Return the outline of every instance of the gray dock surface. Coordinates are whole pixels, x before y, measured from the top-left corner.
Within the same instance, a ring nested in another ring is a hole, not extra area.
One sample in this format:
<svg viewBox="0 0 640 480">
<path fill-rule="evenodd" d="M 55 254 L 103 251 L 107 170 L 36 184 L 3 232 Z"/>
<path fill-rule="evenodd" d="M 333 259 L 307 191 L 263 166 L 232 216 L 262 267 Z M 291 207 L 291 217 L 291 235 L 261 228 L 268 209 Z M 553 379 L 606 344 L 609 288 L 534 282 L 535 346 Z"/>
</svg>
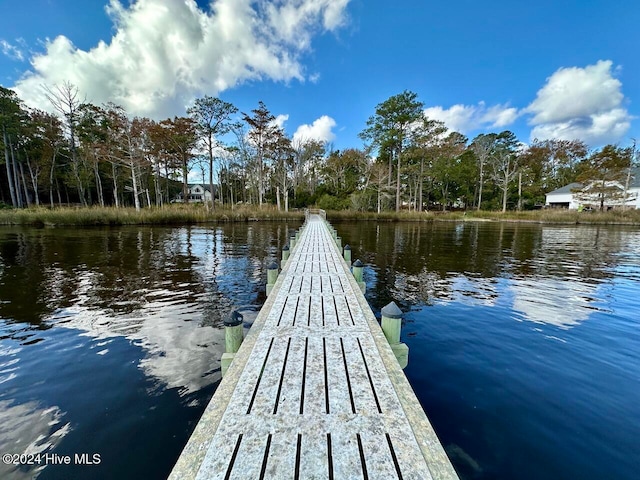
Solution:
<svg viewBox="0 0 640 480">
<path fill-rule="evenodd" d="M 324 220 L 311 214 L 270 295 L 171 473 L 170 479 L 414 479 L 418 480 L 458 478 L 366 301 L 334 241 Z"/>
</svg>

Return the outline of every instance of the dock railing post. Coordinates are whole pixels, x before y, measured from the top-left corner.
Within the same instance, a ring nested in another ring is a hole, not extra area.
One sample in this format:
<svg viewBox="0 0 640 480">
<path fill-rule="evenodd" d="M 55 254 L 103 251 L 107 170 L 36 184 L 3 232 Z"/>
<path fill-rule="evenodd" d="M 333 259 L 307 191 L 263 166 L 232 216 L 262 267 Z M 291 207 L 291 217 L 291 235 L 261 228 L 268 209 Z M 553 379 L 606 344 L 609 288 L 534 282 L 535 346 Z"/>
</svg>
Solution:
<svg viewBox="0 0 640 480">
<path fill-rule="evenodd" d="M 285 245 L 282 250 L 282 261 L 283 263 L 287 261 L 290 255 L 290 250 L 288 245 Z"/>
<path fill-rule="evenodd" d="M 221 374 L 224 376 L 241 345 L 243 340 L 243 316 L 239 312 L 234 310 L 223 322 L 225 330 L 225 353 L 223 353 L 221 360 Z"/>
<path fill-rule="evenodd" d="M 342 250 L 342 240 L 340 236 L 337 236 L 336 239 L 336 243 L 339 249 Z"/>
<path fill-rule="evenodd" d="M 276 282 L 278 275 L 279 271 L 279 267 L 277 262 L 273 261 L 272 263 L 268 265 L 267 270 L 267 276 L 266 295 L 269 296 Z"/>
<path fill-rule="evenodd" d="M 344 259 L 348 266 L 350 267 L 351 265 L 351 248 L 348 244 L 344 246 L 343 253 Z"/>
<path fill-rule="evenodd" d="M 294 248 L 296 243 L 296 239 L 295 236 L 291 235 L 289 239 L 290 250 L 294 250 L 292 249 Z"/>
<path fill-rule="evenodd" d="M 352 269 L 354 277 L 363 294 L 365 293 L 366 289 L 366 285 L 363 279 L 363 269 L 364 265 L 358 258 L 353 264 Z"/>
<path fill-rule="evenodd" d="M 393 352 L 400 366 L 404 369 L 408 364 L 408 354 L 409 350 L 407 345 L 400 342 L 402 318 L 402 312 L 394 302 L 392 302 L 381 309 L 382 316 L 381 325 L 385 336 L 390 345 Z"/>
</svg>

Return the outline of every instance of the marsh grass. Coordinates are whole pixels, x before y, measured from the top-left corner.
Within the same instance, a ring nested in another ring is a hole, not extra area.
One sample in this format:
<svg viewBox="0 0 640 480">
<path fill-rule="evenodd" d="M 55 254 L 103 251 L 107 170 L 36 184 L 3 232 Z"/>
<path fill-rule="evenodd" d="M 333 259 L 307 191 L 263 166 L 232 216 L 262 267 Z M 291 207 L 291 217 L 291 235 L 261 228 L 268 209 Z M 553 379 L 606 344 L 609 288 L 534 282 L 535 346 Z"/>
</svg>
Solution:
<svg viewBox="0 0 640 480">
<path fill-rule="evenodd" d="M 203 205 L 173 205 L 143 209 L 137 213 L 134 208 L 96 207 L 85 208 L 75 207 L 12 209 L 0 209 L 0 225 L 65 226 L 173 225 L 258 221 L 301 221 L 305 218 L 303 211 L 279 212 L 273 206 L 265 206 L 261 209 L 254 206 L 244 206 L 233 209 L 218 208 L 214 211 L 208 211 Z M 449 221 L 511 221 L 566 224 L 603 224 L 640 225 L 640 210 L 614 210 L 607 212 L 582 212 L 553 209 L 544 210 L 502 213 L 489 211 L 445 212 L 434 211 L 422 212 L 361 212 L 345 210 L 327 212 L 327 219 L 332 222 L 353 221 L 368 221 L 391 222 L 407 221 L 420 222 Z"/>
<path fill-rule="evenodd" d="M 404 221 L 411 221 L 430 222 L 435 220 L 436 216 L 433 212 L 414 212 L 402 211 L 398 213 L 389 211 L 379 213 L 371 212 L 363 212 L 347 210 L 341 210 L 339 211 L 327 211 L 327 220 L 340 222 L 341 221 L 387 221 L 391 222 Z M 462 213 L 458 216 L 462 217 Z"/>
<path fill-rule="evenodd" d="M 0 210 L 0 225 L 62 226 L 74 225 L 83 226 L 155 225 L 199 224 L 210 223 L 281 220 L 300 221 L 304 219 L 304 212 L 279 212 L 273 208 L 266 207 L 262 209 L 246 207 L 239 207 L 232 210 L 219 208 L 214 211 L 208 211 L 201 205 L 170 205 L 162 207 L 143 209 L 138 212 L 133 208 L 97 207 L 84 208 L 64 207 L 51 209 L 47 208 L 12 209 Z"/>
<path fill-rule="evenodd" d="M 502 213 L 500 212 L 475 212 L 468 214 L 471 218 L 483 218 L 501 221 L 519 221 L 543 223 L 576 224 L 613 224 L 640 225 L 640 210 L 613 210 L 605 212 L 594 211 L 588 212 L 579 212 L 575 210 L 551 209 L 533 211 L 511 212 Z"/>
<path fill-rule="evenodd" d="M 347 221 L 418 221 L 422 222 L 445 221 L 472 221 L 476 220 L 503 221 L 511 221 L 558 224 L 603 224 L 640 225 L 640 210 L 614 210 L 606 212 L 578 212 L 574 210 L 546 209 L 547 210 L 525 211 L 520 212 L 510 211 L 505 213 L 488 211 L 446 212 L 435 211 L 423 212 L 383 212 L 379 214 L 371 212 L 339 211 L 327 211 L 327 219 L 334 222 Z"/>
</svg>

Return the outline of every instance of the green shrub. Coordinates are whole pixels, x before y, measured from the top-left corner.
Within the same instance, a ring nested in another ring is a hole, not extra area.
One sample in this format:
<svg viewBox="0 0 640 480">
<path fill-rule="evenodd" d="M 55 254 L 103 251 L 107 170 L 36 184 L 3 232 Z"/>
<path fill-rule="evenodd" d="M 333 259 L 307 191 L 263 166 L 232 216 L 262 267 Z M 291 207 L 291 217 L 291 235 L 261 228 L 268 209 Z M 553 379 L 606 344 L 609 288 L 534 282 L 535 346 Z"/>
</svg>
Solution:
<svg viewBox="0 0 640 480">
<path fill-rule="evenodd" d="M 343 210 L 348 208 L 348 199 L 341 199 L 337 197 L 327 194 L 323 194 L 319 199 L 317 203 L 318 207 L 325 210 Z"/>
</svg>

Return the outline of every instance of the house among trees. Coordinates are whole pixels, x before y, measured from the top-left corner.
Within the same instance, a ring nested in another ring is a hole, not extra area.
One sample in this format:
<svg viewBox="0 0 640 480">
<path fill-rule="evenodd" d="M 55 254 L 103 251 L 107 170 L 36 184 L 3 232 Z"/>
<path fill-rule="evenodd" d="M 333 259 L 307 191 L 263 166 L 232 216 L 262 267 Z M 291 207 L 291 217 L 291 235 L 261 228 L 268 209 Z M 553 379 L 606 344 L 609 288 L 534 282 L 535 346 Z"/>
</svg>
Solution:
<svg viewBox="0 0 640 480">
<path fill-rule="evenodd" d="M 627 206 L 640 209 L 640 150 L 633 146 L 606 145 L 590 153 L 582 140 L 537 139 L 525 148 L 513 132 L 481 133 L 471 141 L 459 132 L 449 131 L 444 122 L 426 117 L 423 103 L 414 92 L 405 91 L 378 104 L 360 135 L 368 147 L 334 150 L 323 140 L 290 138 L 262 101 L 249 113 L 240 113 L 233 104 L 205 95 L 188 108 L 188 116 L 156 120 L 134 116 L 116 103 L 97 105 L 82 101 L 78 88 L 69 82 L 44 88 L 54 114 L 27 107 L 13 90 L 0 87 L 0 207 L 21 207 L 70 204 L 144 208 L 172 203 L 216 203 L 225 208 L 239 203 L 258 206 L 276 204 L 278 211 L 314 205 L 327 210 L 353 209 L 358 211 L 411 210 L 465 208 L 483 209 L 534 208 L 544 201 L 545 192 L 575 181 L 546 195 L 547 206 L 571 209 L 591 207 L 603 210 Z M 193 177 L 196 163 L 203 176 Z M 190 177 L 202 183 L 188 183 Z"/>
<path fill-rule="evenodd" d="M 615 178 L 611 177 L 582 183 L 574 182 L 546 194 L 546 207 L 561 208 L 575 209 L 590 208 L 602 210 L 607 210 L 615 208 L 640 208 L 640 167 L 633 167 L 617 174 Z"/>
<path fill-rule="evenodd" d="M 187 202 L 198 202 L 202 203 L 207 202 L 211 202 L 211 193 L 209 185 L 197 184 L 188 184 L 188 195 Z M 176 203 L 184 203 L 183 193 L 184 192 L 180 192 L 173 201 Z M 214 188 L 215 191 L 215 185 Z"/>
</svg>

